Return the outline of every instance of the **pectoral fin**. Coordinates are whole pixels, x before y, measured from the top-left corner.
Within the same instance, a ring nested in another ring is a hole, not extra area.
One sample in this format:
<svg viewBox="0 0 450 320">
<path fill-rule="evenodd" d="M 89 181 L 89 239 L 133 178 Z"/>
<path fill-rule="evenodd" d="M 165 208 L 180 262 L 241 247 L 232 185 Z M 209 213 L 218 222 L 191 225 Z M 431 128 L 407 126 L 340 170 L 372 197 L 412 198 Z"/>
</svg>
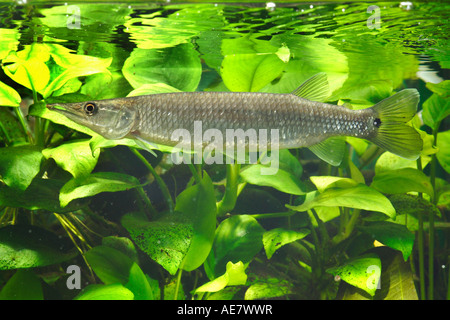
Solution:
<svg viewBox="0 0 450 320">
<path fill-rule="evenodd" d="M 345 154 L 345 150 L 346 146 L 345 141 L 339 138 L 333 137 L 323 141 L 315 145 L 309 147 L 310 150 L 317 156 L 324 161 L 334 166 L 339 166 L 341 163 Z"/>
</svg>

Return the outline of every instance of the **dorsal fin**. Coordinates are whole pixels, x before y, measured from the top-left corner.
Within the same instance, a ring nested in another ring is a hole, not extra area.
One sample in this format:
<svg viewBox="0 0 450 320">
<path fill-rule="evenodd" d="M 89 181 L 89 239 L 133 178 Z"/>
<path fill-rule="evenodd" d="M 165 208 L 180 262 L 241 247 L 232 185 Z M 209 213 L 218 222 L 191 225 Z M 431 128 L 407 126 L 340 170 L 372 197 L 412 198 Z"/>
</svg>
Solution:
<svg viewBox="0 0 450 320">
<path fill-rule="evenodd" d="M 345 141 L 337 137 L 332 137 L 317 144 L 309 147 L 312 152 L 321 159 L 330 164 L 334 166 L 339 166 L 341 163 L 345 154 L 345 148 L 346 146 Z"/>
<path fill-rule="evenodd" d="M 326 73 L 322 72 L 313 76 L 307 80 L 291 93 L 293 94 L 311 101 L 324 102 L 330 95 L 330 91 Z"/>
</svg>

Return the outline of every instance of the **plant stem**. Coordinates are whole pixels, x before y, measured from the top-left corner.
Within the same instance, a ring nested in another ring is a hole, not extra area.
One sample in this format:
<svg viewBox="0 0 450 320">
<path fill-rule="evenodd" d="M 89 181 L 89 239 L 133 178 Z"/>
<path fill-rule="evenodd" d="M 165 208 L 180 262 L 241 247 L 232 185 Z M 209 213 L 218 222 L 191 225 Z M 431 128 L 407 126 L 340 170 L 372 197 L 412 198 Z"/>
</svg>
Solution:
<svg viewBox="0 0 450 320">
<path fill-rule="evenodd" d="M 218 208 L 217 215 L 220 216 L 224 215 L 233 209 L 236 203 L 238 191 L 238 180 L 240 169 L 240 164 L 233 163 L 235 164 L 227 164 L 226 181 L 225 193 L 221 201 L 217 203 L 217 210 Z"/>
<path fill-rule="evenodd" d="M 201 177 L 198 170 L 195 167 L 192 163 L 189 163 L 188 166 L 194 178 L 196 183 L 199 184 L 201 181 Z"/>
<path fill-rule="evenodd" d="M 319 217 L 317 213 L 313 207 L 311 210 L 311 211 L 314 217 L 317 222 L 319 229 L 320 232 L 322 236 L 323 242 L 326 243 L 330 240 L 330 238 L 323 222 Z"/>
<path fill-rule="evenodd" d="M 174 297 L 175 302 L 178 298 L 178 293 L 181 280 L 182 269 L 180 268 L 178 271 L 176 283 L 176 284 L 175 292 Z"/>
<path fill-rule="evenodd" d="M 429 215 L 429 248 L 428 273 L 429 277 L 428 296 L 429 301 L 434 299 L 434 249 L 435 239 L 434 216 L 433 210 Z M 431 162 L 430 173 L 430 182 L 433 188 L 432 204 L 437 204 L 437 191 L 435 183 L 437 162 L 436 154 L 433 154 Z M 437 135 L 439 131 L 440 121 L 435 124 L 433 131 L 433 136 L 434 140 L 433 142 L 433 146 L 437 146 Z"/>
<path fill-rule="evenodd" d="M 418 231 L 418 244 L 419 266 L 419 278 L 420 294 L 421 300 L 426 300 L 425 278 L 424 243 L 424 227 L 423 214 L 422 210 L 419 210 L 418 215 L 418 222 L 419 226 Z M 422 172 L 422 165 L 420 157 L 417 161 L 417 168 Z M 419 193 L 419 198 L 422 198 L 422 193 Z"/>
<path fill-rule="evenodd" d="M 155 180 L 160 188 L 170 213 L 173 213 L 174 209 L 174 203 L 171 196 L 168 188 L 164 181 L 162 179 L 156 172 L 152 166 L 138 150 L 134 148 L 130 148 L 131 152 L 133 152 L 142 162 L 148 169 L 153 176 L 154 176 Z"/>
<path fill-rule="evenodd" d="M 29 128 L 26 121 L 25 120 L 21 109 L 19 108 L 21 107 L 17 107 L 15 108 L 14 109 L 15 113 L 19 121 L 24 132 L 28 142 L 32 141 L 32 136 L 31 136 Z"/>
</svg>

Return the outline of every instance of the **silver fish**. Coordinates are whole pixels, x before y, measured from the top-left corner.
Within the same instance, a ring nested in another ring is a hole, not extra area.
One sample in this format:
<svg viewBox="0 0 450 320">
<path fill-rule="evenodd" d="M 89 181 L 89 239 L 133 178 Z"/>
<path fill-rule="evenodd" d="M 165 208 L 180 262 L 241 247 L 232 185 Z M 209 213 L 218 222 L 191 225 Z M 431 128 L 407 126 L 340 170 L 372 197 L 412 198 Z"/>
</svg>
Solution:
<svg viewBox="0 0 450 320">
<path fill-rule="evenodd" d="M 290 94 L 253 93 L 245 92 L 190 92 L 168 93 L 65 104 L 48 104 L 48 108 L 65 115 L 72 120 L 89 128 L 108 139 L 120 139 L 126 137 L 131 137 L 162 145 L 174 146 L 180 142 L 171 136 L 176 129 L 185 129 L 194 134 L 194 121 L 201 121 L 203 130 L 216 129 L 225 136 L 227 129 L 241 130 L 278 129 L 279 137 L 278 148 L 293 148 L 308 147 L 321 158 L 334 165 L 340 164 L 339 155 L 331 153 L 336 149 L 343 149 L 336 146 L 337 141 L 344 142 L 333 137 L 348 136 L 366 139 L 384 149 L 407 159 L 417 159 L 422 149 L 422 141 L 417 131 L 406 123 L 415 115 L 420 97 L 416 89 L 405 89 L 367 109 L 355 110 L 322 102 L 328 97 L 329 92 L 326 74 L 321 73 L 312 77 Z"/>
</svg>

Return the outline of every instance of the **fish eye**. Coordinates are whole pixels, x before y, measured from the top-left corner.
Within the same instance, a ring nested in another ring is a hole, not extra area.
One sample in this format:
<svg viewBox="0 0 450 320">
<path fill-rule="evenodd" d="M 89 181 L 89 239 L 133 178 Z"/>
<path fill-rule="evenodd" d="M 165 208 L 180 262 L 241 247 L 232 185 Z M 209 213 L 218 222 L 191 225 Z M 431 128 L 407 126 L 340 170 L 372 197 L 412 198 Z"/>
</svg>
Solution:
<svg viewBox="0 0 450 320">
<path fill-rule="evenodd" d="M 84 112 L 85 110 L 86 115 L 91 116 L 96 114 L 98 110 L 98 108 L 96 104 L 92 102 L 87 102 L 84 107 Z"/>
</svg>

